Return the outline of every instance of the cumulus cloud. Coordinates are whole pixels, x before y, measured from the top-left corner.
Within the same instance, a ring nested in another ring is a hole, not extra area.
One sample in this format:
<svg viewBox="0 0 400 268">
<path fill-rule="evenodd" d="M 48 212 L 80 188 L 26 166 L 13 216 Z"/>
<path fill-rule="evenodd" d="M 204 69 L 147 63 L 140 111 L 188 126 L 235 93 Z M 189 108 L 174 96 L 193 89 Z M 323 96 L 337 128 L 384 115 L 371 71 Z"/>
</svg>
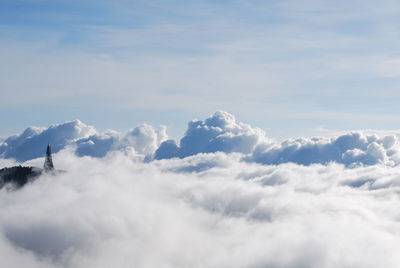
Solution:
<svg viewBox="0 0 400 268">
<path fill-rule="evenodd" d="M 287 140 L 279 144 L 263 144 L 255 148 L 251 156 L 247 158 L 247 161 L 253 161 L 265 164 L 277 164 L 291 162 L 306 165 L 317 163 L 326 164 L 330 162 L 342 163 L 349 166 L 360 165 L 373 165 L 379 163 L 389 165 L 398 165 L 400 162 L 400 150 L 397 136 L 391 135 L 380 138 L 376 135 L 365 135 L 360 132 L 353 132 L 336 137 L 330 138 L 320 138 L 306 139 L 304 138 Z"/>
<path fill-rule="evenodd" d="M 78 120 L 53 125 L 48 128 L 29 127 L 23 133 L 7 138 L 4 142 L 0 144 L 0 155 L 3 158 L 13 158 L 20 162 L 30 160 L 42 156 L 48 143 L 51 143 L 53 152 L 57 152 L 69 146 L 74 147 L 78 156 L 83 156 L 104 157 L 107 153 L 117 150 L 133 150 L 139 154 L 151 156 L 158 147 L 160 143 L 167 139 L 166 129 L 163 125 L 156 129 L 149 125 L 145 124 L 140 125 L 125 133 L 121 133 L 111 130 L 106 131 L 103 133 L 99 132 L 92 126 L 90 126 Z"/>
<path fill-rule="evenodd" d="M 341 163 L 348 166 L 363 165 L 373 165 L 379 163 L 390 165 L 398 165 L 400 161 L 400 150 L 397 135 L 387 135 L 381 138 L 374 134 L 365 134 L 361 132 L 353 132 L 330 138 L 306 138 L 290 139 L 280 143 L 266 137 L 265 131 L 252 127 L 246 124 L 236 122 L 235 117 L 228 113 L 219 111 L 203 121 L 199 120 L 191 121 L 185 134 L 178 145 L 172 140 L 168 140 L 162 143 L 155 154 L 155 159 L 164 159 L 176 157 L 182 158 L 201 153 L 223 152 L 228 153 L 236 152 L 243 154 L 246 161 L 272 165 L 291 162 L 304 165 L 309 165 L 317 163 L 324 164 L 331 162 Z"/>
<path fill-rule="evenodd" d="M 224 152 L 229 153 L 234 152 L 238 152 L 246 154 L 251 152 L 257 144 L 268 141 L 265 134 L 261 129 L 251 127 L 250 125 L 237 122 L 234 116 L 224 111 L 218 111 L 204 121 L 200 120 L 194 120 L 189 122 L 187 130 L 184 137 L 180 141 L 179 147 L 174 141 L 169 140 L 161 144 L 155 154 L 155 159 L 160 159 L 177 157 L 181 158 L 201 153 Z"/>
<path fill-rule="evenodd" d="M 168 138 L 166 131 L 166 127 L 162 126 L 156 130 L 151 126 L 146 124 L 142 124 L 131 130 L 126 133 L 119 142 L 117 146 L 121 148 L 132 147 L 140 154 L 145 155 L 150 155 L 154 153 L 162 142 Z"/>
<path fill-rule="evenodd" d="M 13 158 L 19 161 L 24 161 L 41 156 L 48 143 L 52 142 L 53 150 L 57 152 L 73 141 L 80 138 L 84 138 L 94 134 L 95 130 L 94 128 L 85 124 L 78 120 L 75 120 L 61 124 L 53 125 L 46 129 L 35 127 L 28 127 L 23 133 L 9 137 L 0 146 L 0 154 L 5 158 Z"/>
<path fill-rule="evenodd" d="M 0 191 L 0 255 L 6 267 L 140 267 L 276 267 L 380 267 L 397 268 L 400 264 L 398 249 L 400 245 L 398 220 L 400 216 L 398 194 L 400 184 L 398 167 L 379 165 L 349 168 L 335 163 L 324 165 L 317 164 L 306 166 L 289 163 L 278 165 L 262 165 L 240 161 L 240 155 L 219 153 L 200 154 L 182 159 L 167 159 L 145 163 L 134 159 L 119 151 L 102 158 L 79 157 L 65 149 L 54 156 L 57 165 L 69 171 L 56 177 L 45 176 L 16 192 Z"/>
<path fill-rule="evenodd" d="M 155 128 L 147 124 L 143 124 L 123 133 L 111 130 L 99 133 L 94 127 L 86 125 L 78 120 L 52 126 L 46 129 L 30 127 L 20 134 L 7 138 L 0 146 L 0 157 L 5 158 L 13 158 L 20 162 L 36 158 L 42 155 L 48 142 L 52 144 L 55 152 L 68 147 L 73 147 L 77 156 L 104 157 L 111 152 L 123 151 L 131 155 L 139 155 L 146 160 L 155 160 L 190 157 L 199 154 L 206 154 L 218 152 L 233 154 L 241 154 L 244 161 L 272 165 L 287 163 L 295 163 L 305 165 L 318 164 L 326 164 L 333 162 L 344 164 L 349 166 L 383 164 L 393 166 L 400 164 L 400 145 L 398 141 L 398 133 L 390 134 L 381 137 L 376 134 L 365 132 L 352 132 L 329 138 L 302 138 L 290 139 L 280 142 L 267 137 L 266 133 L 262 130 L 237 121 L 233 115 L 223 111 L 218 111 L 204 120 L 194 120 L 189 123 L 186 133 L 180 140 L 178 145 L 174 140 L 168 139 L 166 127 L 162 126 Z"/>
</svg>

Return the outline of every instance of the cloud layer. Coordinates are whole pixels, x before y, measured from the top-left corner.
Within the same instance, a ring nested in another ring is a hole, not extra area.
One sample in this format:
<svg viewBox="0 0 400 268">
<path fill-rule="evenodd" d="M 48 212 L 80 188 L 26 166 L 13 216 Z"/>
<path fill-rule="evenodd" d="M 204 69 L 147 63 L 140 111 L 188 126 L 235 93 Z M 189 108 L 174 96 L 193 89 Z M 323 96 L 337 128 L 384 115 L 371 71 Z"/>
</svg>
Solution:
<svg viewBox="0 0 400 268">
<path fill-rule="evenodd" d="M 156 128 L 146 124 L 140 125 L 124 133 L 113 131 L 99 132 L 93 127 L 83 123 L 78 120 L 51 126 L 47 129 L 34 127 L 28 128 L 21 134 L 10 137 L 0 144 L 0 155 L 5 159 L 13 158 L 20 162 L 36 158 L 43 155 L 47 142 L 52 143 L 54 152 L 71 147 L 78 156 L 104 157 L 111 152 L 123 151 L 140 156 L 147 160 L 156 160 L 174 158 L 183 158 L 203 153 L 211 153 L 220 152 L 241 154 L 244 161 L 275 165 L 290 162 L 305 165 L 309 165 L 317 163 L 326 164 L 333 162 L 341 163 L 349 166 L 382 164 L 393 166 L 400 164 L 400 147 L 397 134 L 381 136 L 372 133 L 352 132 L 329 138 L 304 138 L 290 139 L 280 143 L 268 137 L 263 130 L 237 121 L 233 115 L 223 111 L 218 111 L 204 120 L 194 120 L 189 123 L 185 134 L 178 143 L 173 140 L 168 139 L 167 130 L 162 126 Z"/>
<path fill-rule="evenodd" d="M 27 159 L 26 165 L 42 166 L 41 152 L 49 140 L 53 145 L 55 167 L 69 171 L 55 176 L 45 175 L 18 191 L 10 192 L 3 188 L 0 192 L 0 257 L 6 267 L 54 267 L 58 268 L 103 267 L 171 267 L 227 267 L 240 268 L 271 267 L 275 268 L 324 267 L 379 267 L 398 268 L 400 263 L 397 250 L 400 246 L 399 201 L 397 197 L 400 187 L 399 145 L 397 134 L 381 136 L 359 132 L 353 132 L 329 138 L 291 139 L 280 143 L 268 137 L 264 131 L 236 121 L 233 115 L 220 111 L 203 120 L 191 121 L 185 134 L 178 143 L 168 139 L 165 126 L 157 128 L 144 124 L 123 133 L 112 131 L 101 132 L 77 120 L 45 128 L 28 128 L 22 134 L 7 138 L 1 146 L 0 167 L 14 165 Z"/>
<path fill-rule="evenodd" d="M 8 267 L 178 267 L 250 267 L 364 267 L 400 267 L 398 249 L 400 245 L 399 202 L 397 197 L 400 184 L 398 167 L 379 165 L 349 169 L 337 164 L 303 166 L 291 163 L 267 166 L 240 161 L 240 155 L 220 153 L 199 154 L 181 159 L 167 159 L 145 163 L 135 160 L 121 152 L 115 152 L 103 158 L 79 157 L 65 150 L 55 155 L 55 163 L 69 172 L 56 177 L 44 176 L 19 191 L 13 192 L 0 191 L 0 256 L 4 265 Z"/>
</svg>

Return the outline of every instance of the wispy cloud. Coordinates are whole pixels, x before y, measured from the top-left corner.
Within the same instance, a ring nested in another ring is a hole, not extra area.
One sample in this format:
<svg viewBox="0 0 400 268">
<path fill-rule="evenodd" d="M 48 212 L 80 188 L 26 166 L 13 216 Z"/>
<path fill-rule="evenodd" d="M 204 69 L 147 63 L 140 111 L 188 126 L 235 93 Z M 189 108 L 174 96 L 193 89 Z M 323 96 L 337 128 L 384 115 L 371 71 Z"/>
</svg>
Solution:
<svg viewBox="0 0 400 268">
<path fill-rule="evenodd" d="M 322 1 L 308 1 L 252 2 L 234 1 L 227 3 L 188 1 L 163 2 L 125 1 L 83 3 L 62 1 L 50 4 L 46 1 L 32 2 L 23 9 L 14 4 L 7 8 L 15 13 L 26 14 L 28 20 L 15 25 L 8 23 L 12 17 L 3 18 L 1 55 L 5 62 L 1 67 L 1 89 L 9 107 L 20 107 L 28 102 L 42 102 L 41 106 L 56 101 L 83 109 L 101 103 L 115 108 L 138 109 L 176 110 L 194 116 L 202 112 L 223 109 L 252 118 L 263 117 L 277 126 L 276 121 L 285 122 L 286 130 L 294 131 L 283 114 L 294 115 L 324 113 L 335 114 L 335 120 L 324 122 L 304 117 L 303 124 L 308 128 L 322 123 L 330 128 L 344 128 L 337 122 L 343 114 L 355 114 L 353 102 L 361 110 L 368 110 L 385 118 L 397 114 L 397 106 L 385 104 L 398 99 L 396 91 L 399 75 L 398 70 L 396 12 L 399 8 L 397 3 L 389 1 L 382 5 L 372 1 L 361 2 L 355 0 L 330 3 Z M 85 103 L 85 107 L 79 104 L 90 98 L 102 101 Z M 363 127 L 368 127 L 368 120 L 363 120 Z M 386 121 L 385 128 L 394 128 Z M 264 121 L 261 127 L 270 128 Z M 304 133 L 304 128 L 298 130 L 300 135 Z M 378 94 L 381 101 L 375 101 Z M 343 101 L 345 95 L 348 102 Z"/>
</svg>

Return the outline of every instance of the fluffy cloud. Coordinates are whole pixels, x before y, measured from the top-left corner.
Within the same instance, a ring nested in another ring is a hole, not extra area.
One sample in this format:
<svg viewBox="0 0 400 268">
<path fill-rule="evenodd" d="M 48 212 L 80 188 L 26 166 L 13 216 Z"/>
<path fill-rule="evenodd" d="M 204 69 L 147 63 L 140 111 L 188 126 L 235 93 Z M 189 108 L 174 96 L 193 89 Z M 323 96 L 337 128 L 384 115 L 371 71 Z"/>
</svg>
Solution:
<svg viewBox="0 0 400 268">
<path fill-rule="evenodd" d="M 140 154 L 145 155 L 150 155 L 154 153 L 162 142 L 168 138 L 166 131 L 166 127 L 162 126 L 155 130 L 152 126 L 145 124 L 138 126 L 124 135 L 117 145 L 117 147 L 121 148 L 132 147 Z"/>
<path fill-rule="evenodd" d="M 390 165 L 396 165 L 400 163 L 400 153 L 397 136 L 391 135 L 380 138 L 376 135 L 365 135 L 360 132 L 354 132 L 332 138 L 321 138 L 305 139 L 303 138 L 285 141 L 280 144 L 265 144 L 258 146 L 247 160 L 265 164 L 277 164 L 291 162 L 306 165 L 317 163 L 326 164 L 330 162 L 342 163 L 346 165 L 373 165 L 379 163 Z"/>
<path fill-rule="evenodd" d="M 132 149 L 137 153 L 146 156 L 151 157 L 161 143 L 169 137 L 166 133 L 166 128 L 162 126 L 156 129 L 151 126 L 146 124 L 142 124 L 123 134 L 118 133 L 114 131 L 108 131 L 104 133 L 99 133 L 83 139 L 78 140 L 75 142 L 76 148 L 76 152 L 78 156 L 85 156 L 104 157 L 108 152 L 119 150 L 124 151 Z"/>
<path fill-rule="evenodd" d="M 45 128 L 29 127 L 21 134 L 9 137 L 0 146 L 0 155 L 4 158 L 13 158 L 21 162 L 43 156 L 47 144 L 51 142 L 53 151 L 57 152 L 69 146 L 74 147 L 78 156 L 83 156 L 104 157 L 108 152 L 118 150 L 133 150 L 137 153 L 145 156 L 153 154 L 161 142 L 168 138 L 166 132 L 166 128 L 162 126 L 156 129 L 151 126 L 146 124 L 140 125 L 125 133 L 120 133 L 110 130 L 100 134 L 94 127 L 85 124 L 77 120 L 61 124 L 53 125 L 46 129 Z"/>
<path fill-rule="evenodd" d="M 243 162 L 238 154 L 229 155 L 222 153 L 200 154 L 182 159 L 167 159 L 145 163 L 135 160 L 118 151 L 103 158 L 77 157 L 66 149 L 53 157 L 57 165 L 69 171 L 56 177 L 45 176 L 16 192 L 0 191 L 0 255 L 3 264 L 9 267 L 163 267 L 276 267 L 374 267 L 398 268 L 400 264 L 398 249 L 400 245 L 399 207 L 398 190 L 400 185 L 399 168 L 379 165 L 350 168 L 337 164 L 303 166 L 291 163 L 269 166 Z"/>
<path fill-rule="evenodd" d="M 68 122 L 61 124 L 53 125 L 46 129 L 34 127 L 29 127 L 21 134 L 9 137 L 0 146 L 0 154 L 5 158 L 13 158 L 19 161 L 24 161 L 42 156 L 47 145 L 51 141 L 53 148 L 56 152 L 63 148 L 74 140 L 87 137 L 95 133 L 95 129 L 92 127 L 85 124 L 78 120 L 74 121 Z"/>
<path fill-rule="evenodd" d="M 180 141 L 179 147 L 174 141 L 169 140 L 161 144 L 155 154 L 155 159 L 160 159 L 176 157 L 182 158 L 200 153 L 224 152 L 229 153 L 234 152 L 238 152 L 246 154 L 252 152 L 256 145 L 267 140 L 264 132 L 258 128 L 254 128 L 246 124 L 236 122 L 235 117 L 227 112 L 218 111 L 210 117 L 204 120 L 194 120 L 189 123 L 185 135 Z"/>
<path fill-rule="evenodd" d="M 397 135 L 389 135 L 381 138 L 374 134 L 365 135 L 361 132 L 354 132 L 331 138 L 315 138 L 309 139 L 305 138 L 291 139 L 279 143 L 267 138 L 265 133 L 261 130 L 242 123 L 237 123 L 233 115 L 220 111 L 203 121 L 197 120 L 190 122 L 184 137 L 180 141 L 179 147 L 173 140 L 168 140 L 161 144 L 155 154 L 155 159 L 163 159 L 177 157 L 182 158 L 201 153 L 223 152 L 228 153 L 236 152 L 244 154 L 244 159 L 249 162 L 255 162 L 265 164 L 278 164 L 291 162 L 304 165 L 308 165 L 316 163 L 325 164 L 332 162 L 342 163 L 349 166 L 360 165 L 373 165 L 379 163 L 393 166 L 400 163 L 400 151 Z"/>
<path fill-rule="evenodd" d="M 375 134 L 359 132 L 353 132 L 330 138 L 304 138 L 290 139 L 279 143 L 267 137 L 264 131 L 236 121 L 234 116 L 226 112 L 219 111 L 204 120 L 194 120 L 189 122 L 187 131 L 178 144 L 173 140 L 169 140 L 165 127 L 155 128 L 146 124 L 140 125 L 124 133 L 120 133 L 112 130 L 100 133 L 94 128 L 83 123 L 78 120 L 52 126 L 47 129 L 29 127 L 21 134 L 7 138 L 0 146 L 0 157 L 5 158 L 13 158 L 20 162 L 36 158 L 42 155 L 48 142 L 52 144 L 55 152 L 68 147 L 73 147 L 77 156 L 104 157 L 111 152 L 124 151 L 131 155 L 138 155 L 147 160 L 157 160 L 175 158 L 184 158 L 200 154 L 205 154 L 219 152 L 241 154 L 244 161 L 272 165 L 292 162 L 303 165 L 320 164 L 327 164 L 331 162 L 341 163 L 349 166 L 382 164 L 393 166 L 400 164 L 400 146 L 397 135 L 388 135 L 381 137 Z"/>
</svg>

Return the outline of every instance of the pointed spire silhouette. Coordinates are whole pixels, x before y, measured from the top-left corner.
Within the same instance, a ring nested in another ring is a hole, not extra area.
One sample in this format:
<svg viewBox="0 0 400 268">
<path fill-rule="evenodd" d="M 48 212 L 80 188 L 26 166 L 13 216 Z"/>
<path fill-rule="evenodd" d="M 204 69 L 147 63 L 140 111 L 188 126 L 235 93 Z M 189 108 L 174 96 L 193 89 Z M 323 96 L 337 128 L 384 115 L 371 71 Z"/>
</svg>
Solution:
<svg viewBox="0 0 400 268">
<path fill-rule="evenodd" d="M 44 166 L 44 171 L 53 171 L 54 169 L 54 167 L 51 154 L 51 147 L 50 142 L 47 147 L 46 154 L 46 156 Z"/>
</svg>

